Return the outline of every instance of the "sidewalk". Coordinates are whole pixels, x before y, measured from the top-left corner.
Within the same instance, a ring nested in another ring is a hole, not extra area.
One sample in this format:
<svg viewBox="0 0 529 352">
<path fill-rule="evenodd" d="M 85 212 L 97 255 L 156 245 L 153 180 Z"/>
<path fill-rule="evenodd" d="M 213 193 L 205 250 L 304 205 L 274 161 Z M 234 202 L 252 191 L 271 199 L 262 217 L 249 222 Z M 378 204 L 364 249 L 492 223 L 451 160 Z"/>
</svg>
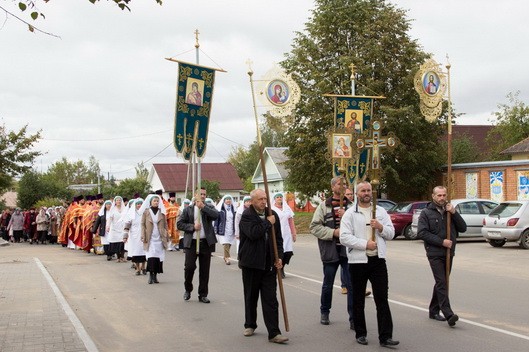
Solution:
<svg viewBox="0 0 529 352">
<path fill-rule="evenodd" d="M 0 352 L 32 352 L 47 351 L 51 352 L 62 351 L 74 352 L 83 351 L 88 351 L 79 333 L 79 327 L 75 324 L 77 319 L 60 293 L 56 294 L 53 288 L 56 287 L 46 270 L 37 257 L 38 253 L 35 247 L 25 243 L 0 246 Z M 65 312 L 70 310 L 69 315 Z"/>
</svg>

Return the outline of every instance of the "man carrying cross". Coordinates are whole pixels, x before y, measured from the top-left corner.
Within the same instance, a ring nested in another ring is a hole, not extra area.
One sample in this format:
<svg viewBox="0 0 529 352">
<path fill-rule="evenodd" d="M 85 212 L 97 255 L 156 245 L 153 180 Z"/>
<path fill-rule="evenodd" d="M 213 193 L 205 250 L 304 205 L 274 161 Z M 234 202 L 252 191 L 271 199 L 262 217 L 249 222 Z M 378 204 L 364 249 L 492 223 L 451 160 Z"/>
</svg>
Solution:
<svg viewBox="0 0 529 352">
<path fill-rule="evenodd" d="M 340 228 L 340 243 L 347 248 L 347 252 L 353 292 L 353 320 L 356 333 L 356 341 L 364 346 L 368 344 L 365 316 L 365 291 L 368 279 L 371 282 L 374 300 L 377 308 L 378 334 L 380 345 L 386 347 L 396 346 L 400 342 L 392 339 L 393 327 L 392 318 L 388 300 L 388 275 L 386 263 L 386 241 L 393 239 L 395 232 L 391 219 L 384 208 L 376 205 L 376 216 L 371 217 L 372 201 L 372 185 L 365 180 L 357 184 L 356 193 L 357 203 L 347 210 L 343 216 Z M 375 238 L 371 237 L 373 229 L 375 230 Z"/>
</svg>

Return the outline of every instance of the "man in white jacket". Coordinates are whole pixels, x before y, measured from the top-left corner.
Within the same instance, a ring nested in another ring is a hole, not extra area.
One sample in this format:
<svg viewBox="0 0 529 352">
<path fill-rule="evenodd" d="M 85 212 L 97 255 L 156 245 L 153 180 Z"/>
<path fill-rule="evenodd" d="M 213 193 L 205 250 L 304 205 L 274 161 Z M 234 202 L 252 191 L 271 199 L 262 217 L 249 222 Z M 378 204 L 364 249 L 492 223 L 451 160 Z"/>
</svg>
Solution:
<svg viewBox="0 0 529 352">
<path fill-rule="evenodd" d="M 353 318 L 356 334 L 357 343 L 364 345 L 368 345 L 365 315 L 365 291 L 368 279 L 371 283 L 377 311 L 378 331 L 380 345 L 385 347 L 396 346 L 400 342 L 392 339 L 393 325 L 388 299 L 388 276 L 386 262 L 386 240 L 393 239 L 395 232 L 392 222 L 385 209 L 379 206 L 376 207 L 376 218 L 372 220 L 372 188 L 369 182 L 363 181 L 358 183 L 356 191 L 357 203 L 347 210 L 342 219 L 340 229 L 340 243 L 347 247 L 347 252 L 353 290 Z M 373 227 L 375 231 L 375 241 L 371 238 Z"/>
</svg>

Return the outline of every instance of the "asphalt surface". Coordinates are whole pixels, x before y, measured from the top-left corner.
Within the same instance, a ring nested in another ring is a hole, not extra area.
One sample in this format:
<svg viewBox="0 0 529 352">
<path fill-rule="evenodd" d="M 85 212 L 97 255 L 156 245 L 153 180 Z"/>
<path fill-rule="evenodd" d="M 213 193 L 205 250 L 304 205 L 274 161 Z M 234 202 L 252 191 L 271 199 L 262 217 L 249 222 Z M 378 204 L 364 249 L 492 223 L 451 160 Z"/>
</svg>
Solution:
<svg viewBox="0 0 529 352">
<path fill-rule="evenodd" d="M 282 314 L 279 319 L 283 333 L 291 339 L 286 346 L 268 343 L 266 330 L 261 320 L 254 336 L 242 336 L 244 317 L 241 276 L 235 261 L 228 267 L 220 257 L 220 246 L 212 259 L 209 304 L 198 303 L 196 290 L 188 302 L 183 301 L 183 252 L 167 252 L 163 275 L 159 275 L 160 284 L 147 285 L 147 276 L 136 276 L 128 263 L 108 262 L 105 257 L 51 245 L 31 245 L 24 243 L 0 247 L 0 351 L 262 351 L 281 350 L 302 351 L 368 351 L 385 349 L 378 345 L 375 307 L 371 297 L 366 302 L 369 346 L 359 346 L 354 339 L 354 332 L 349 330 L 344 296 L 340 292 L 337 276 L 330 326 L 319 325 L 319 304 L 322 270 L 315 238 L 309 235 L 300 235 L 295 245 L 294 254 L 284 284 L 290 331 L 285 332 Z M 466 241 L 458 245 L 451 282 L 451 305 L 461 319 L 455 327 L 428 319 L 427 307 L 430 299 L 433 281 L 421 242 L 396 239 L 388 244 L 388 264 L 390 279 L 390 302 L 394 324 L 394 338 L 402 342 L 396 349 L 402 351 L 528 351 L 529 333 L 527 294 L 529 290 L 528 251 L 520 249 L 513 243 L 501 248 L 492 248 L 483 241 Z"/>
</svg>

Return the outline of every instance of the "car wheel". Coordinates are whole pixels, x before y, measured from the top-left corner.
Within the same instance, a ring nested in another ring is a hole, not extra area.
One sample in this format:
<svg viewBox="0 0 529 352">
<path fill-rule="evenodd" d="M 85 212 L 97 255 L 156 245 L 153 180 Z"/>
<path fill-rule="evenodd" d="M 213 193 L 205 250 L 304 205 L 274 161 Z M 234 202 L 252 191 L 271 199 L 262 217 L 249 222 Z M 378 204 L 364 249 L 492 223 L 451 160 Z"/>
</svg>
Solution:
<svg viewBox="0 0 529 352">
<path fill-rule="evenodd" d="M 520 240 L 520 247 L 524 248 L 525 249 L 529 249 L 529 230 L 525 230 L 522 234 Z"/>
<path fill-rule="evenodd" d="M 404 228 L 403 233 L 404 237 L 409 240 L 416 240 L 417 238 L 417 234 L 412 232 L 411 224 L 409 224 Z"/>
<path fill-rule="evenodd" d="M 489 244 L 494 247 L 501 247 L 507 242 L 504 240 L 489 240 Z"/>
</svg>

